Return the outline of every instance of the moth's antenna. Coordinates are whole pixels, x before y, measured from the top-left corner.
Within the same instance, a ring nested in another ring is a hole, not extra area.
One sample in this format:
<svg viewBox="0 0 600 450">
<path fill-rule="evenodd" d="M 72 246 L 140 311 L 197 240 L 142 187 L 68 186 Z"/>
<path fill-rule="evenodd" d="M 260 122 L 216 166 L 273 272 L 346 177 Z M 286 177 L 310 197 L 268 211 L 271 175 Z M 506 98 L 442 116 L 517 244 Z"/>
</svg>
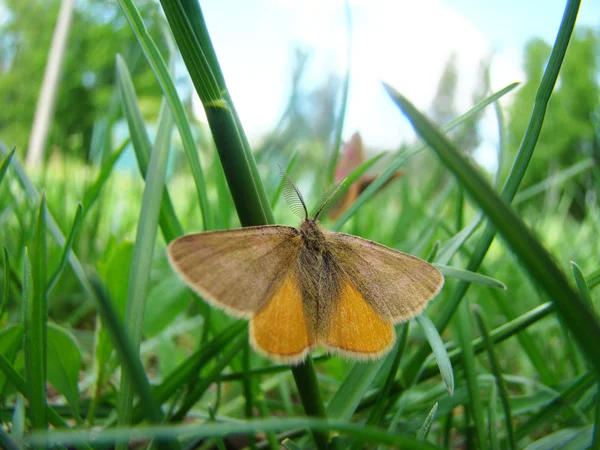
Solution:
<svg viewBox="0 0 600 450">
<path fill-rule="evenodd" d="M 317 211 L 313 218 L 313 220 L 317 220 L 317 219 L 322 212 L 328 209 L 328 206 L 330 203 L 336 196 L 339 192 L 341 188 L 345 185 L 348 179 L 346 178 L 334 188 L 331 192 L 325 199 Z"/>
<path fill-rule="evenodd" d="M 280 170 L 283 183 L 283 193 L 284 197 L 290 208 L 297 216 L 302 217 L 303 213 L 305 220 L 309 220 L 309 216 L 306 204 L 301 193 L 280 165 L 278 164 Z"/>
</svg>

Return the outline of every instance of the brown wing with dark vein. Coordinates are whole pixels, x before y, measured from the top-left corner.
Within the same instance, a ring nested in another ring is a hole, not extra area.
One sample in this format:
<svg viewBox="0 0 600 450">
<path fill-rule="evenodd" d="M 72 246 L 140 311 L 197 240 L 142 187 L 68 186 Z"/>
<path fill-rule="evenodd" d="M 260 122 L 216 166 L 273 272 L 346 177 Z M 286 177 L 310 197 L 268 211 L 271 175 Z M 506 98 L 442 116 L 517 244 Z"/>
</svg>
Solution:
<svg viewBox="0 0 600 450">
<path fill-rule="evenodd" d="M 183 236 L 171 242 L 168 248 L 168 256 L 173 267 L 188 285 L 207 301 L 239 317 L 251 317 L 273 293 L 272 289 L 282 282 L 296 257 L 301 241 L 298 229 L 286 226 L 258 226 L 231 230 L 199 233 Z"/>
<path fill-rule="evenodd" d="M 377 313 L 395 323 L 408 320 L 421 313 L 430 300 L 438 293 L 444 282 L 443 276 L 434 266 L 418 258 L 389 248 L 371 241 L 347 234 L 324 231 L 336 260 L 345 272 L 348 277 L 365 299 Z"/>
</svg>

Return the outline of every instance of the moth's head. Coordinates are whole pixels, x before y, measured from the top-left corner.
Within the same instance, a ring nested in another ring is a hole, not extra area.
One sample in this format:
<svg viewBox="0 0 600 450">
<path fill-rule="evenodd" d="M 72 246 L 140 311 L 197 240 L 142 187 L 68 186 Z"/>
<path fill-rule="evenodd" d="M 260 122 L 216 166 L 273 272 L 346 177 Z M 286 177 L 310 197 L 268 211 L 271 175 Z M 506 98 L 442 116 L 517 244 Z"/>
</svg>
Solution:
<svg viewBox="0 0 600 450">
<path fill-rule="evenodd" d="M 340 191 L 346 180 L 341 183 L 321 197 L 317 205 L 317 210 L 311 219 L 306 204 L 300 191 L 280 166 L 281 173 L 283 181 L 283 194 L 290 208 L 295 214 L 303 219 L 301 226 L 301 230 L 307 230 L 311 228 L 317 228 L 316 226 L 319 216 L 326 211 L 333 202 L 332 201 Z"/>
</svg>

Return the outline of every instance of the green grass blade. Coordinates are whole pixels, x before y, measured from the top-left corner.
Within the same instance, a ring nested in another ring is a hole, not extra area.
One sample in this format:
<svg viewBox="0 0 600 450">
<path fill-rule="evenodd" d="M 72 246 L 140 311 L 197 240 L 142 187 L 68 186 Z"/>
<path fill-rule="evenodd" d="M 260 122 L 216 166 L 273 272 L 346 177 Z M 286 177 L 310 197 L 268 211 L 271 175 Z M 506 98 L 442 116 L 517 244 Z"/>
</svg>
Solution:
<svg viewBox="0 0 600 450">
<path fill-rule="evenodd" d="M 205 231 L 213 229 L 212 218 L 206 190 L 206 186 L 198 152 L 183 105 L 179 97 L 174 83 L 169 73 L 168 67 L 147 30 L 139 13 L 132 0 L 119 0 L 120 5 L 160 85 L 179 131 L 195 184 Z"/>
<path fill-rule="evenodd" d="M 79 376 L 81 368 L 81 354 L 75 338 L 66 330 L 54 324 L 50 323 L 48 327 L 47 345 L 48 359 L 47 378 L 54 388 L 66 398 L 73 411 L 73 415 L 78 424 L 82 424 L 80 413 L 80 403 L 78 385 Z"/>
<path fill-rule="evenodd" d="M 511 449 L 516 450 L 517 448 L 509 399 L 509 395 L 507 387 L 503 377 L 501 367 L 492 342 L 490 338 L 484 315 L 478 307 L 474 306 L 472 309 L 487 351 L 491 368 L 495 378 L 503 407 L 505 416 L 505 422 L 507 430 L 508 441 Z"/>
<path fill-rule="evenodd" d="M 114 345 L 120 357 L 123 367 L 130 375 L 134 382 L 132 383 L 140 397 L 140 401 L 144 406 L 143 410 L 145 415 L 151 423 L 160 423 L 163 418 L 162 412 L 153 397 L 150 383 L 145 372 L 141 361 L 137 352 L 129 341 L 124 328 L 113 306 L 108 293 L 97 275 L 92 272 L 90 282 L 98 299 L 99 313 L 103 320 L 104 325 L 111 335 Z"/>
<path fill-rule="evenodd" d="M 440 335 L 439 334 L 433 323 L 425 314 L 420 314 L 416 319 L 423 331 L 430 345 L 438 365 L 441 374 L 447 389 L 451 396 L 454 391 L 454 375 L 452 365 L 447 352 Z"/>
<path fill-rule="evenodd" d="M 182 1 L 161 0 L 161 4 L 196 89 L 203 104 L 240 222 L 244 226 L 274 224 L 274 217 L 251 150 L 246 136 L 228 91 L 198 2 L 188 0 Z M 291 367 L 306 412 L 311 415 L 320 416 L 324 415 L 324 407 L 321 399 L 312 361 L 309 356 L 304 364 Z M 316 437 L 318 447 L 323 448 L 323 436 Z"/>
<path fill-rule="evenodd" d="M 15 153 L 16 149 L 15 147 L 11 152 L 7 154 L 0 164 L 0 184 L 1 184 L 7 171 L 10 164 L 11 160 Z"/>
<path fill-rule="evenodd" d="M 435 403 L 426 418 L 424 422 L 420 428 L 417 434 L 417 439 L 420 441 L 424 441 L 426 440 L 430 430 L 438 408 L 438 403 Z"/>
<path fill-rule="evenodd" d="M 589 447 L 590 441 L 590 437 L 592 433 L 592 429 L 589 427 L 573 428 L 566 428 L 549 434 L 533 442 L 523 449 L 526 450 L 545 450 L 568 449 L 588 449 L 597 450 L 597 447 Z"/>
<path fill-rule="evenodd" d="M 3 294 L 0 300 L 0 322 L 2 322 L 4 314 L 6 310 L 8 303 L 10 292 L 10 264 L 8 252 L 7 248 L 4 245 L 3 250 L 3 267 L 4 271 L 3 280 Z"/>
<path fill-rule="evenodd" d="M 101 191 L 113 170 L 115 165 L 122 155 L 130 142 L 128 137 L 112 154 L 106 164 L 102 168 L 95 182 L 87 189 L 82 202 L 84 212 L 87 214 L 100 195 Z"/>
<path fill-rule="evenodd" d="M 560 67 L 564 58 L 568 42 L 572 33 L 580 2 L 569 0 L 566 6 L 565 11 L 557 37 L 547 66 L 538 89 L 530 121 L 517 155 L 503 189 L 501 195 L 506 202 L 510 203 L 514 197 L 522 180 L 531 158 L 540 132 L 549 99 L 557 80 Z M 475 248 L 466 269 L 474 272 L 478 270 L 496 234 L 496 226 L 488 223 Z M 437 328 L 443 332 L 471 284 L 462 281 L 456 287 L 451 298 L 446 307 L 436 322 Z M 404 368 L 404 372 L 407 379 L 414 378 L 427 354 L 427 348 L 423 345 L 411 359 Z"/>
<path fill-rule="evenodd" d="M 143 195 L 129 281 L 127 303 L 125 317 L 126 333 L 134 351 L 138 354 L 142 335 L 143 323 L 150 278 L 150 273 L 157 233 L 160 208 L 160 200 L 165 188 L 166 171 L 169 154 L 172 123 L 172 115 L 163 101 L 159 115 L 159 125 L 146 176 L 146 183 Z M 119 425 L 127 425 L 131 423 L 133 408 L 134 379 L 126 371 L 121 377 L 121 387 L 118 399 Z"/>
<path fill-rule="evenodd" d="M 340 420 L 349 420 L 352 416 L 367 391 L 371 386 L 376 375 L 383 365 L 384 359 L 372 362 L 361 362 L 355 363 L 346 375 L 342 383 L 329 402 L 327 409 L 327 417 L 331 419 Z"/>
<path fill-rule="evenodd" d="M 347 67 L 342 86 L 342 98 L 340 107 L 334 129 L 334 137 L 332 150 L 328 165 L 327 176 L 327 183 L 330 187 L 334 184 L 335 170 L 338 163 L 340 150 L 342 143 L 342 136 L 347 109 L 348 98 L 349 94 L 351 68 L 352 64 L 352 15 L 349 1 L 345 1 L 346 30 L 347 42 L 346 54 L 347 58 L 346 63 Z"/>
<path fill-rule="evenodd" d="M 595 413 L 593 431 L 593 437 L 592 444 L 591 448 L 595 450 L 596 449 L 600 448 L 600 384 L 598 384 L 596 390 Z"/>
<path fill-rule="evenodd" d="M 68 237 L 63 248 L 59 265 L 56 270 L 52 276 L 48 285 L 47 291 L 47 295 L 49 294 L 67 265 L 68 258 L 74 238 L 81 224 L 82 220 L 82 206 L 79 202 L 76 212 L 72 227 Z"/>
<path fill-rule="evenodd" d="M 580 295 L 583 301 L 584 301 L 593 308 L 592 297 L 584 276 L 580 268 L 575 262 L 571 261 L 571 266 L 577 287 Z"/>
<path fill-rule="evenodd" d="M 447 265 L 456 253 L 479 226 L 481 224 L 483 216 L 479 214 L 469 225 L 464 228 L 443 245 L 440 249 L 435 260 L 436 265 L 437 264 Z"/>
<path fill-rule="evenodd" d="M 366 423 L 370 425 L 377 425 L 383 416 L 388 405 L 389 395 L 392 389 L 397 373 L 400 362 L 406 348 L 408 340 L 408 334 L 410 326 L 410 322 L 401 325 L 402 331 L 396 346 L 392 364 L 390 368 L 384 384 L 378 393 L 376 402 L 371 409 Z"/>
<path fill-rule="evenodd" d="M 40 202 L 41 197 L 17 158 L 13 158 L 11 162 L 12 167 L 16 174 L 24 190 L 33 202 Z M 81 263 L 72 250 L 68 258 L 72 269 L 79 282 L 84 290 L 86 295 L 97 303 L 97 297 L 92 287 L 88 281 Z M 48 228 L 55 241 L 60 247 L 64 247 L 66 240 L 56 221 L 47 209 L 46 214 L 46 219 Z M 0 142 L 0 153 L 7 155 L 9 150 Z"/>
<path fill-rule="evenodd" d="M 30 391 L 27 382 L 17 371 L 4 355 L 0 353 L 0 371 L 2 371 L 6 377 L 9 383 L 11 383 L 20 394 L 29 399 Z M 47 405 L 46 408 L 48 422 L 56 428 L 71 428 L 68 424 L 56 411 L 52 406 Z"/>
<path fill-rule="evenodd" d="M 446 277 L 452 277 L 469 282 L 491 287 L 502 290 L 506 290 L 507 288 L 505 284 L 494 278 L 475 272 L 473 272 L 455 267 L 438 264 L 436 262 L 435 267 Z"/>
<path fill-rule="evenodd" d="M 46 266 L 46 239 L 45 198 L 43 194 L 38 207 L 35 229 L 31 268 L 29 268 L 27 251 L 25 257 L 23 280 L 24 336 L 25 368 L 27 383 L 29 388 L 30 418 L 33 429 L 43 429 L 47 428 L 46 405 L 46 376 L 47 366 L 46 351 L 47 329 Z"/>
<path fill-rule="evenodd" d="M 162 0 L 161 4 L 196 89 L 205 109 L 209 124 L 241 223 L 245 226 L 270 224 L 274 223 L 273 214 L 246 136 L 225 83 L 200 7 L 199 3 L 187 0 Z"/>
<path fill-rule="evenodd" d="M 378 443 L 409 450 L 431 450 L 439 448 L 427 442 L 420 442 L 414 437 L 399 433 L 390 433 L 373 427 L 342 421 L 327 421 L 315 418 L 273 418 L 231 423 L 207 423 L 187 425 L 165 425 L 147 426 L 122 429 L 106 429 L 100 434 L 95 430 L 89 430 L 42 432 L 33 433 L 26 438 L 26 443 L 38 445 L 74 444 L 93 440 L 97 445 L 108 444 L 125 439 L 136 440 L 178 437 L 183 440 L 213 437 L 224 437 L 234 434 L 244 434 L 273 431 L 295 430 L 299 428 L 325 432 L 332 431 L 371 443 Z"/>
<path fill-rule="evenodd" d="M 292 373 L 305 411 L 307 415 L 323 418 L 327 416 L 319 388 L 312 358 L 309 356 L 304 362 L 296 366 L 292 366 Z M 328 433 L 314 432 L 313 436 L 318 449 L 326 449 L 329 438 Z"/>
<path fill-rule="evenodd" d="M 567 181 L 575 177 L 584 173 L 592 168 L 596 167 L 596 163 L 592 159 L 588 159 L 579 162 L 568 168 L 547 178 L 541 182 L 517 193 L 514 198 L 513 204 L 516 205 L 526 201 L 546 191 L 551 188 L 555 188 L 561 185 Z"/>
<path fill-rule="evenodd" d="M 372 198 L 378 190 L 384 186 L 394 175 L 411 157 L 427 148 L 427 143 L 420 143 L 410 148 L 400 152 L 398 156 L 391 162 L 387 169 L 380 174 L 359 196 L 346 212 L 335 222 L 331 229 L 337 231 L 356 213 L 361 206 Z M 518 83 L 513 83 L 483 100 L 476 105 L 470 110 L 462 115 L 451 121 L 441 129 L 445 132 L 450 131 L 471 118 L 488 105 L 493 103 L 506 94 L 518 86 Z"/>
<path fill-rule="evenodd" d="M 7 450 L 20 450 L 22 449 L 7 433 L 3 431 L 5 430 L 0 429 L 0 448 Z M 13 423 L 15 422 L 14 420 Z"/>
<path fill-rule="evenodd" d="M 600 347 L 593 343 L 600 341 L 600 324 L 596 316 L 587 304 L 585 304 L 569 284 L 563 273 L 556 265 L 548 252 L 533 235 L 522 221 L 493 190 L 483 177 L 447 139 L 409 102 L 388 86 L 388 91 L 398 106 L 406 112 L 414 127 L 436 152 L 501 232 L 510 246 L 520 259 L 533 277 L 555 302 L 557 310 L 579 344 L 581 348 L 600 375 Z"/>
<path fill-rule="evenodd" d="M 221 354 L 221 356 L 208 373 L 200 379 L 191 392 L 187 394 L 183 403 L 175 415 L 174 413 L 171 421 L 182 421 L 187 413 L 200 399 L 208 389 L 212 383 L 216 381 L 223 370 L 231 361 L 243 348 L 247 343 L 245 336 L 238 336 L 233 340 L 229 349 L 225 352 Z"/>
<path fill-rule="evenodd" d="M 145 180 L 148 168 L 152 147 L 138 105 L 133 83 L 128 69 L 122 57 L 118 54 L 116 60 L 117 84 L 121 98 L 124 115 L 127 121 L 131 138 L 141 175 Z M 159 221 L 162 233 L 166 241 L 168 242 L 183 234 L 182 228 L 177 219 L 170 197 L 166 188 L 164 188 L 162 194 L 161 200 L 160 217 Z"/>
<path fill-rule="evenodd" d="M 456 326 L 458 335 L 458 339 L 462 352 L 462 356 L 469 401 L 468 405 L 469 411 L 474 421 L 478 448 L 483 449 L 488 449 L 488 442 L 486 438 L 485 425 L 483 407 L 480 396 L 479 384 L 477 378 L 476 362 L 472 342 L 471 324 L 469 312 L 469 306 L 467 302 L 463 302 L 459 307 L 457 322 Z"/>
<path fill-rule="evenodd" d="M 499 450 L 500 446 L 497 429 L 497 389 L 496 384 L 492 384 L 490 390 L 490 402 L 488 406 L 488 423 L 490 442 L 490 450 Z"/>
<path fill-rule="evenodd" d="M 548 418 L 558 414 L 565 409 L 569 407 L 587 391 L 596 381 L 593 373 L 589 372 L 580 376 L 570 383 L 571 384 L 556 397 L 546 406 L 532 417 L 520 425 L 515 431 L 517 441 L 521 440 L 538 427 L 547 422 Z"/>
</svg>

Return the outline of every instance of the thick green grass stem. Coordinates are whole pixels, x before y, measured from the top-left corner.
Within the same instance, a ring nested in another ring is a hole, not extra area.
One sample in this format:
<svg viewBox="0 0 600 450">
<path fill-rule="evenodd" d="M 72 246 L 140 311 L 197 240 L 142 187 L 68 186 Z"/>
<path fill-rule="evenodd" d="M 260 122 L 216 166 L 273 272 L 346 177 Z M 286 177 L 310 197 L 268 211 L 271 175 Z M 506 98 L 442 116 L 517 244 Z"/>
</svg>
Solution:
<svg viewBox="0 0 600 450">
<path fill-rule="evenodd" d="M 302 363 L 291 367 L 292 373 L 303 405 L 306 413 L 311 416 L 326 419 L 326 413 L 317 382 L 316 373 L 312 359 L 309 357 Z M 321 450 L 326 450 L 329 438 L 327 432 L 314 431 L 314 438 L 318 448 Z"/>
<path fill-rule="evenodd" d="M 178 1 L 161 0 L 161 4 L 194 84 L 204 106 L 209 124 L 241 224 L 245 226 L 274 224 L 274 218 L 267 195 L 259 175 L 255 160 L 225 84 L 224 78 L 217 59 L 199 3 L 192 0 Z M 305 410 L 310 416 L 323 417 L 325 413 L 312 361 L 310 356 L 305 363 L 292 369 Z M 321 448 L 326 441 L 326 435 L 314 436 Z"/>
</svg>

